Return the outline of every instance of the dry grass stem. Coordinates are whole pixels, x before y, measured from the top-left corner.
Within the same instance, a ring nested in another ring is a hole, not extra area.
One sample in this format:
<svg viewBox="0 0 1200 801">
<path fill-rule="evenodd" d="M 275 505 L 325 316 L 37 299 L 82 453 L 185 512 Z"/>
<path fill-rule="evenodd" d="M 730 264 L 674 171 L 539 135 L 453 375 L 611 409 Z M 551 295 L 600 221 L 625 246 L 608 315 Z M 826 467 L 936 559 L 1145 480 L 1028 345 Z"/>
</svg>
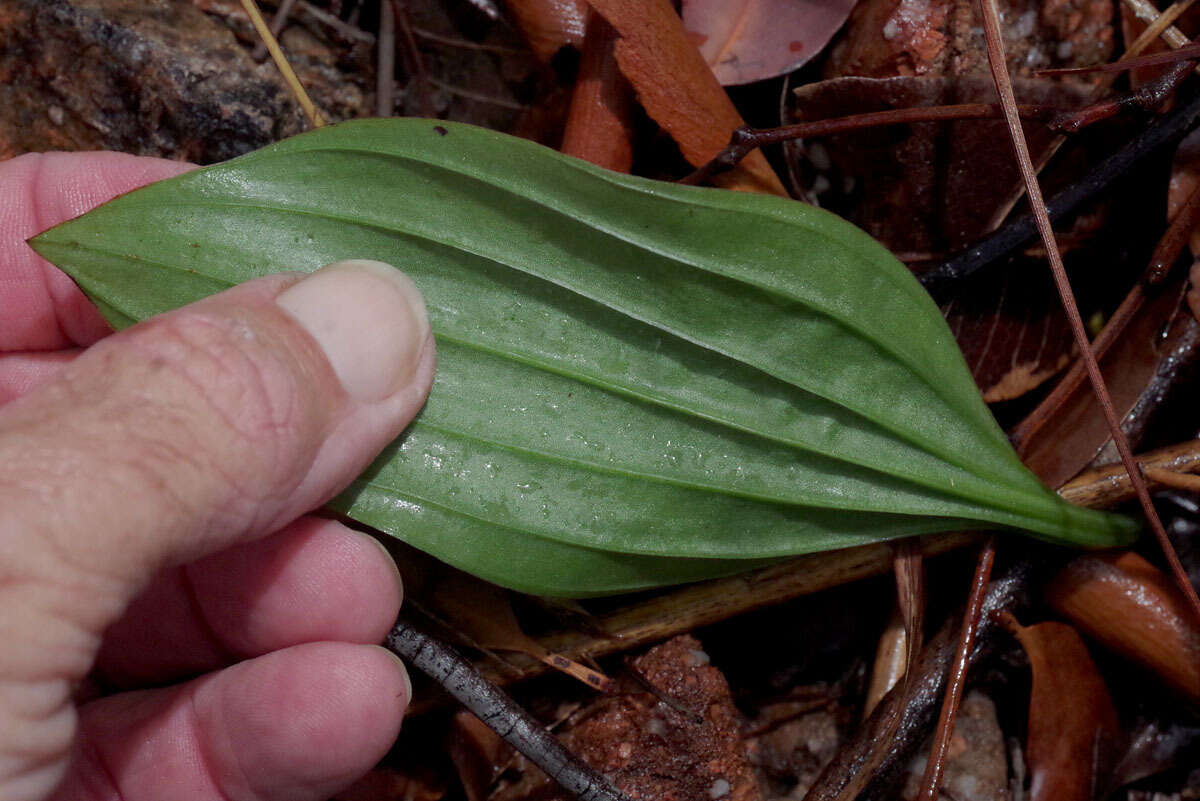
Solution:
<svg viewBox="0 0 1200 801">
<path fill-rule="evenodd" d="M 312 126 L 316 128 L 325 125 L 325 120 L 313 103 L 304 89 L 257 6 L 255 0 L 242 0 L 242 4 L 275 63 Z"/>
<path fill-rule="evenodd" d="M 934 737 L 921 786 L 919 801 L 935 801 L 939 796 L 939 788 L 956 715 L 964 690 L 966 676 L 982 610 L 987 585 L 990 579 L 995 558 L 995 544 L 993 535 L 989 535 L 980 551 L 972 581 L 970 594 L 964 613 L 954 660 L 949 675 Z"/>
</svg>

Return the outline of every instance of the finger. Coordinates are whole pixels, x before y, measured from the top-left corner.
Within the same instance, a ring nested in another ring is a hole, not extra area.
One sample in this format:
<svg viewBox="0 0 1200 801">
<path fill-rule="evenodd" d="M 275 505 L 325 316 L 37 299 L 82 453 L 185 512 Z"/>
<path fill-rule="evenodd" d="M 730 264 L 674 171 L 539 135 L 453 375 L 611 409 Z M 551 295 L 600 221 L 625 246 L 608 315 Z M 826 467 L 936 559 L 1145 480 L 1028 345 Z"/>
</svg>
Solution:
<svg viewBox="0 0 1200 801">
<path fill-rule="evenodd" d="M 433 376 L 433 343 L 419 294 L 403 274 L 379 263 L 344 262 L 309 276 L 283 275 L 251 282 L 103 340 L 65 367 L 56 379 L 0 408 L 0 642 L 22 644 L 0 651 L 0 797 L 11 798 L 4 785 L 35 765 L 64 759 L 71 731 L 70 684 L 88 674 L 101 634 L 158 571 L 273 532 L 332 497 L 405 427 L 422 404 Z"/>
<path fill-rule="evenodd" d="M 245 659 L 307 642 L 330 641 L 369 644 L 381 642 L 398 616 L 401 598 L 399 574 L 389 554 L 372 538 L 332 520 L 305 517 L 272 536 L 235 547 L 160 575 L 117 622 L 106 631 L 96 664 L 97 673 L 111 686 L 130 687 L 162 684 L 192 677 Z"/>
<path fill-rule="evenodd" d="M 27 352 L 0 354 L 0 405 L 28 392 L 58 374 L 61 369 L 81 352 L 79 349 L 70 348 L 61 350 L 48 352 Z"/>
<path fill-rule="evenodd" d="M 63 785 L 53 797 L 55 801 L 93 801 L 102 797 L 126 801 L 222 801 L 235 798 L 250 801 L 324 801 L 362 775 L 382 758 L 396 738 L 410 691 L 403 665 L 389 653 L 375 646 L 315 643 L 269 654 L 179 687 L 112 696 L 87 705 L 82 711 L 81 746 Z"/>
<path fill-rule="evenodd" d="M 24 155 L 0 163 L 0 351 L 53 350 L 74 345 L 89 345 L 110 331 L 109 327 L 73 282 L 29 248 L 25 240 L 52 226 L 83 213 L 116 196 L 143 185 L 193 169 L 191 164 L 115 153 L 50 153 Z"/>
</svg>

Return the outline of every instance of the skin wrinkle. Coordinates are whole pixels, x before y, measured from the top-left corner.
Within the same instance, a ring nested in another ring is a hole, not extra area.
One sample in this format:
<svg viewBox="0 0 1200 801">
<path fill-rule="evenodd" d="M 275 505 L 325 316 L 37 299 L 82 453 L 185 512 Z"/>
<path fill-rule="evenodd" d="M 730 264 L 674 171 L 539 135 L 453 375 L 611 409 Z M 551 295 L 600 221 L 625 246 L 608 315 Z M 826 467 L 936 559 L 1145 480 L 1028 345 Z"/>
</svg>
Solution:
<svg viewBox="0 0 1200 801">
<path fill-rule="evenodd" d="M 121 790 L 115 775 L 98 747 L 96 738 L 82 738 L 79 750 L 80 756 L 75 765 L 75 772 L 83 779 L 82 784 L 88 798 L 97 801 L 125 801 L 125 797 Z"/>
<path fill-rule="evenodd" d="M 32 209 L 36 230 L 44 230 L 47 226 L 42 215 L 43 204 L 38 195 L 41 187 L 45 186 L 46 158 L 44 154 L 37 154 L 33 179 L 29 185 L 29 196 L 26 207 Z M 41 265 L 40 276 L 44 287 L 45 297 L 49 299 L 50 313 L 55 330 L 62 341 L 72 341 L 67 333 L 56 303 L 53 302 L 54 294 L 52 290 L 48 265 Z"/>
<path fill-rule="evenodd" d="M 207 609 L 198 592 L 187 565 L 178 568 L 180 585 L 187 599 L 199 628 L 208 644 L 218 656 L 226 662 L 231 664 L 248 655 L 236 654 L 227 646 L 223 638 L 218 635 L 209 615 Z"/>
<path fill-rule="evenodd" d="M 196 746 L 196 753 L 205 776 L 217 794 L 216 798 L 220 801 L 235 801 L 225 790 L 226 784 L 215 769 L 215 758 L 206 747 L 210 738 L 203 736 L 204 732 L 229 732 L 237 730 L 237 726 L 204 726 L 204 716 L 200 715 L 198 696 L 200 690 L 208 685 L 208 682 L 199 682 L 186 687 L 187 716 Z M 232 755 L 233 766 L 226 765 L 235 769 L 240 786 L 249 789 L 255 798 L 261 797 L 259 793 L 252 789 L 253 786 L 239 759 L 236 749 L 226 748 L 227 752 Z"/>
</svg>

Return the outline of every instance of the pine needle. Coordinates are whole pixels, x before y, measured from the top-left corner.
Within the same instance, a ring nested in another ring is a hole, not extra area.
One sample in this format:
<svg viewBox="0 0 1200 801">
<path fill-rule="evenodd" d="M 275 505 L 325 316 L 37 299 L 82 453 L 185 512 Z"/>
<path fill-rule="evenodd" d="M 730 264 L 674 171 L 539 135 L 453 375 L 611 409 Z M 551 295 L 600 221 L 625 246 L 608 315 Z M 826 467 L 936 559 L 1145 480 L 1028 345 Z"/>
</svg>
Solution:
<svg viewBox="0 0 1200 801">
<path fill-rule="evenodd" d="M 1098 401 L 1104 413 L 1113 440 L 1139 500 L 1146 518 L 1170 566 L 1176 581 L 1189 602 L 1196 619 L 1200 622 L 1200 599 L 1183 568 L 1152 503 L 1142 473 L 1133 456 L 1100 371 L 1070 286 L 1021 126 L 1000 32 L 1000 19 L 995 0 L 981 0 L 989 63 L 1000 98 L 1014 151 L 1057 288 L 1076 343 Z"/>
<path fill-rule="evenodd" d="M 300 82 L 257 6 L 255 0 L 242 0 L 242 4 L 276 65 L 313 127 L 318 128 L 325 124 L 325 120 L 311 100 Z"/>
</svg>

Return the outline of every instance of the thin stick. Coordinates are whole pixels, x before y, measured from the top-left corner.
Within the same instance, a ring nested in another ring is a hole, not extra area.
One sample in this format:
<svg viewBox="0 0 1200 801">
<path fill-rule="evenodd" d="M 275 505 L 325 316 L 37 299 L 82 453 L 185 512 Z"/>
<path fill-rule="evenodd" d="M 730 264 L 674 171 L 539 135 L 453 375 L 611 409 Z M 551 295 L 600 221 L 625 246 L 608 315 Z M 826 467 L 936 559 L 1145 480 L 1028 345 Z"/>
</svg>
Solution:
<svg viewBox="0 0 1200 801">
<path fill-rule="evenodd" d="M 1082 178 L 1051 199 L 1048 209 L 1052 219 L 1063 217 L 1093 198 L 1118 178 L 1164 146 L 1175 143 L 1193 129 L 1200 118 L 1200 94 L 1182 107 L 1152 122 L 1123 147 L 1095 167 Z M 935 268 L 921 274 L 920 281 L 935 295 L 944 287 L 995 263 L 1036 236 L 1038 231 L 1033 214 L 1026 214 L 1005 225 L 965 250 L 951 257 Z"/>
<path fill-rule="evenodd" d="M 1156 39 L 1164 35 L 1167 30 L 1173 27 L 1173 24 L 1196 0 L 1177 0 L 1155 18 L 1127 49 L 1127 53 L 1135 55 L 1140 53 Z M 1187 39 L 1184 35 L 1176 29 L 1180 38 Z"/>
<path fill-rule="evenodd" d="M 1153 25 L 1161 15 L 1158 9 L 1147 0 L 1122 0 L 1123 4 L 1131 10 L 1136 17 L 1149 25 Z M 1188 37 L 1173 25 L 1169 25 L 1162 31 L 1162 38 L 1168 45 L 1174 48 L 1180 47 L 1188 42 Z"/>
<path fill-rule="evenodd" d="M 255 0 L 242 0 L 242 4 L 285 80 L 309 121 L 314 128 L 322 127 L 325 123 L 323 117 L 312 102 L 291 67 L 258 8 Z"/>
<path fill-rule="evenodd" d="M 1127 47 L 1122 59 L 1136 57 L 1160 35 L 1173 46 L 1177 47 L 1187 43 L 1187 38 L 1167 21 L 1163 22 L 1170 10 L 1154 17 L 1149 26 L 1132 44 Z M 985 230 L 995 230 L 1000 226 L 1016 204 L 1025 194 L 1023 183 L 1018 183 L 1009 197 L 993 214 Z M 1068 138 L 1060 133 L 1050 141 L 1042 152 L 1036 166 L 1039 174 Z M 1117 79 L 1117 74 L 1103 75 L 1093 88 L 1091 98 L 1093 102 L 1098 101 Z M 1179 0 L 1172 9 L 1184 3 L 1190 4 L 1193 0 Z"/>
<path fill-rule="evenodd" d="M 994 0 L 981 0 L 989 63 L 1005 115 L 1015 153 L 1058 291 L 1074 337 L 1115 444 L 1132 482 L 1145 515 L 1182 591 L 1188 599 L 1196 618 L 1200 622 L 1200 600 L 1170 541 L 1153 505 L 1139 467 L 1136 463 L 1113 405 L 1091 347 L 1065 271 L 1021 126 L 1011 80 L 1008 74 L 1000 29 L 999 13 Z"/>
<path fill-rule="evenodd" d="M 1188 44 L 1178 49 L 1133 57 L 1123 58 L 1113 62 L 1080 67 L 1041 69 L 1034 73 L 1040 76 L 1054 76 L 1100 72 L 1121 72 L 1147 66 L 1155 66 L 1163 64 L 1173 64 L 1180 61 L 1200 58 L 1200 44 Z"/>
<path fill-rule="evenodd" d="M 395 18 L 390 0 L 381 0 L 379 10 L 379 32 L 377 42 L 377 62 L 376 117 L 392 117 L 395 110 Z"/>
<path fill-rule="evenodd" d="M 733 132 L 730 142 L 718 155 L 678 182 L 687 185 L 700 185 L 715 175 L 733 168 L 752 151 L 763 146 L 797 139 L 822 136 L 886 125 L 926 122 L 1000 118 L 1003 110 L 996 104 L 974 103 L 965 104 L 918 107 L 872 112 L 814 121 L 808 121 L 767 129 L 755 129 L 748 126 L 740 127 Z M 1042 119 L 1051 117 L 1058 113 L 1053 108 L 1044 106 L 1021 106 L 1021 113 L 1029 118 Z"/>
<path fill-rule="evenodd" d="M 442 35 L 418 26 L 412 26 L 412 32 L 418 37 L 427 41 L 453 48 L 476 50 L 483 52 L 488 52 L 500 55 L 528 55 L 532 52 L 527 48 L 522 48 L 474 42 L 466 39 Z"/>
<path fill-rule="evenodd" d="M 1200 492 L 1200 476 L 1174 472 L 1158 468 L 1145 467 L 1144 470 L 1147 477 L 1167 487 L 1193 492 Z"/>
<path fill-rule="evenodd" d="M 363 30 L 355 25 L 342 21 L 339 17 L 311 4 L 305 0 L 299 0 L 299 7 L 306 13 L 347 40 L 371 44 L 375 42 L 375 36 L 368 32 Z M 354 8 L 354 14 L 357 15 L 359 8 Z"/>
<path fill-rule="evenodd" d="M 1134 497 L 1134 491 L 1123 464 L 1118 463 L 1087 470 L 1060 488 L 1059 494 L 1070 502 L 1091 508 L 1106 508 L 1126 501 Z M 1174 474 L 1200 471 L 1200 441 L 1195 439 L 1139 455 L 1137 459 L 1147 477 L 1154 481 L 1151 470 L 1160 470 Z"/>
<path fill-rule="evenodd" d="M 286 24 L 288 18 L 297 0 L 282 0 L 272 18 L 269 28 L 273 36 L 278 38 Z M 268 52 L 265 41 L 260 40 L 251 54 L 255 61 L 260 61 L 267 56 Z"/>
<path fill-rule="evenodd" d="M 404 57 L 404 68 L 410 77 L 405 90 L 410 95 L 416 93 L 419 116 L 430 117 L 437 116 L 430 98 L 427 84 L 429 73 L 423 56 L 416 39 L 406 5 L 400 0 L 390 0 L 400 40 L 404 45 L 401 52 Z"/>
<path fill-rule="evenodd" d="M 981 614 L 985 593 L 994 562 L 995 552 L 994 536 L 989 535 L 978 557 L 952 669 L 947 683 L 933 743 L 924 774 L 919 801 L 935 801 L 944 768 L 945 757 L 953 729 L 953 723 L 963 692 L 967 670 Z"/>
<path fill-rule="evenodd" d="M 1157 244 L 1143 279 L 1146 285 L 1157 285 L 1165 279 L 1179 257 L 1190 238 L 1200 224 L 1200 183 L 1197 186 L 1171 221 L 1166 231 Z"/>
<path fill-rule="evenodd" d="M 384 642 L 386 647 L 429 676 L 513 747 L 545 772 L 548 776 L 581 801 L 631 801 L 602 775 L 587 765 L 565 748 L 559 740 L 502 691 L 486 680 L 454 650 L 401 622 L 397 623 Z"/>
<path fill-rule="evenodd" d="M 478 102 L 490 104 L 519 111 L 529 109 L 527 105 L 479 93 L 449 84 L 431 77 L 427 79 L 428 83 L 450 94 Z"/>
</svg>

